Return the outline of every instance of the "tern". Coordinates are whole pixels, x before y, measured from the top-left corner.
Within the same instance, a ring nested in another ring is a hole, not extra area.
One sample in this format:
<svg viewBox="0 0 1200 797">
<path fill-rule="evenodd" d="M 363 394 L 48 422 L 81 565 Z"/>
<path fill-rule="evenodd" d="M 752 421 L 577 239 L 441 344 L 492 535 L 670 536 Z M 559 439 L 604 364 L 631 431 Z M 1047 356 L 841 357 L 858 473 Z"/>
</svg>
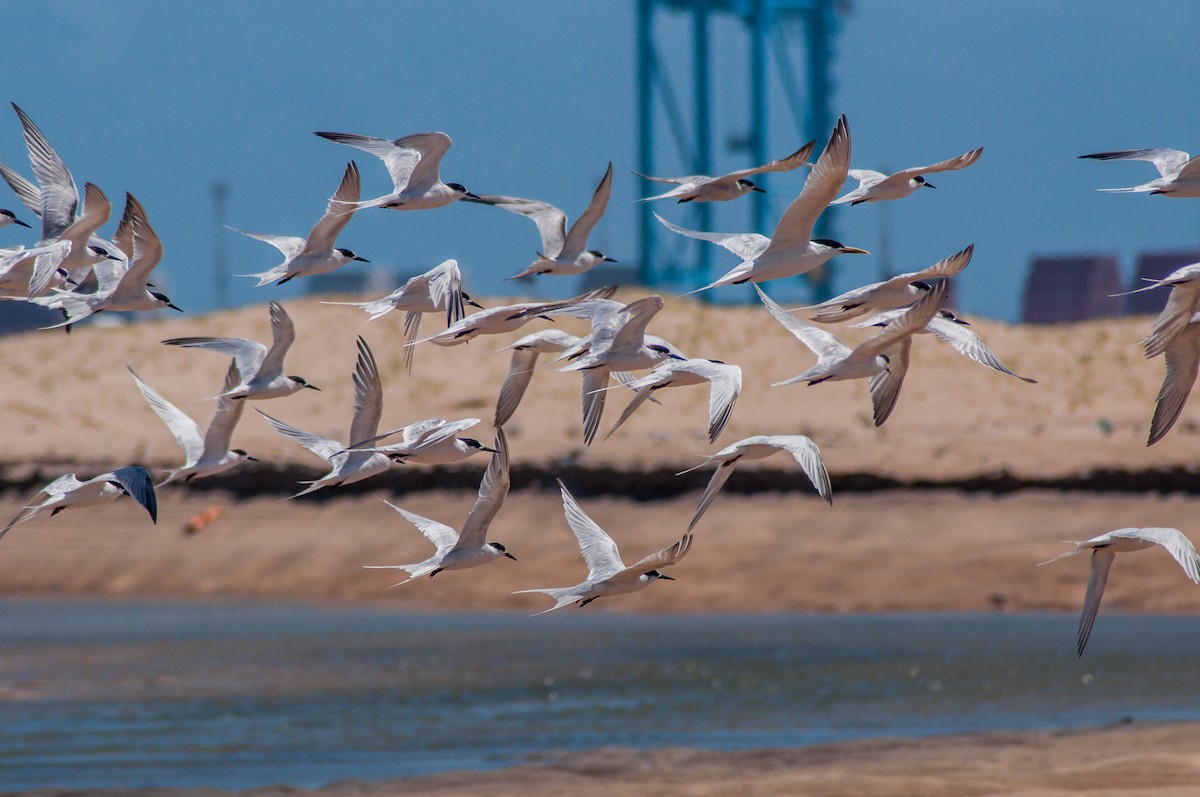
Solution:
<svg viewBox="0 0 1200 797">
<path fill-rule="evenodd" d="M 170 471 L 167 478 L 156 486 L 158 487 L 180 479 L 187 482 L 195 478 L 208 476 L 223 472 L 247 460 L 259 461 L 244 450 L 229 448 L 233 430 L 241 417 L 245 403 L 224 397 L 218 399 L 216 410 L 206 431 L 202 433 L 198 424 L 143 381 L 133 369 L 127 367 L 143 396 L 183 449 L 186 461 L 180 468 Z M 235 365 L 231 363 L 224 382 L 223 393 L 240 384 L 241 378 Z"/>
<path fill-rule="evenodd" d="M 30 225 L 16 217 L 13 211 L 8 209 L 0 208 L 0 227 L 4 227 L 10 225 L 16 225 L 28 228 L 30 228 Z"/>
<path fill-rule="evenodd" d="M 1196 315 L 1171 341 L 1165 349 L 1165 362 L 1166 368 L 1163 382 L 1157 397 L 1147 442 L 1148 446 L 1156 443 L 1168 433 L 1178 419 L 1195 383 L 1200 366 L 1200 315 Z"/>
<path fill-rule="evenodd" d="M 888 370 L 890 366 L 888 351 L 926 326 L 945 298 L 947 282 L 940 279 L 933 289 L 925 293 L 924 297 L 885 327 L 879 334 L 852 349 L 839 341 L 831 334 L 790 315 L 756 286 L 761 301 L 779 322 L 818 357 L 818 362 L 802 374 L 772 385 L 779 386 L 802 382 L 812 385 L 827 381 L 837 381 L 873 377 Z"/>
<path fill-rule="evenodd" d="M 536 614 L 543 614 L 573 604 L 583 606 L 599 598 L 641 591 L 656 580 L 675 580 L 670 576 L 664 575 L 660 569 L 677 564 L 689 551 L 693 540 L 690 532 L 671 545 L 640 560 L 631 566 L 626 566 L 621 558 L 616 544 L 609 535 L 584 513 L 564 484 L 559 480 L 566 520 L 572 532 L 576 537 L 589 572 L 584 581 L 572 587 L 518 590 L 513 594 L 540 593 L 548 595 L 556 601 L 554 606 Z"/>
<path fill-rule="evenodd" d="M 479 196 L 478 201 L 530 218 L 536 225 L 541 238 L 542 247 L 537 260 L 520 273 L 509 279 L 516 279 L 539 274 L 579 274 L 603 262 L 617 262 L 601 252 L 587 249 L 587 239 L 605 211 L 611 193 L 612 163 L 610 162 L 585 212 L 567 229 L 567 215 L 553 206 L 541 201 L 503 196 Z"/>
<path fill-rule="evenodd" d="M 116 245 L 127 255 L 127 262 L 110 256 L 92 268 L 98 284 L 96 292 L 84 294 L 56 288 L 52 295 L 34 301 L 63 311 L 64 321 L 46 328 L 68 327 L 82 319 L 102 311 L 150 311 L 167 308 L 182 312 L 165 294 L 148 289 L 148 280 L 151 273 L 161 260 L 163 252 L 161 241 L 149 223 L 144 207 L 133 195 L 127 193 L 125 211 L 115 236 Z"/>
<path fill-rule="evenodd" d="M 1171 149 L 1155 148 L 1138 150 L 1103 152 L 1079 156 L 1080 158 L 1100 160 L 1140 160 L 1152 162 L 1160 173 L 1160 178 L 1140 185 L 1126 188 L 1098 189 L 1105 192 L 1145 192 L 1180 198 L 1191 198 L 1200 197 L 1200 157 L 1190 158 L 1188 153 Z"/>
<path fill-rule="evenodd" d="M 309 486 L 290 497 L 295 498 L 329 486 L 335 487 L 360 481 L 388 470 L 392 461 L 383 454 L 369 452 L 351 451 L 340 442 L 305 431 L 278 420 L 256 408 L 278 432 L 290 438 L 326 461 L 330 466 L 330 471 L 319 479 L 303 483 Z M 373 354 L 363 338 L 357 338 L 358 355 L 353 380 L 355 390 L 354 413 L 350 429 L 350 441 L 369 439 L 376 435 L 382 411 L 382 386 Z"/>
<path fill-rule="evenodd" d="M 832 505 L 832 493 L 829 477 L 817 446 L 811 439 L 802 435 L 761 435 L 746 438 L 708 456 L 704 462 L 679 474 L 685 474 L 714 462 L 719 463 L 703 493 L 687 532 L 692 531 L 740 460 L 752 460 L 766 458 L 782 450 L 791 454 L 816 489 L 821 498 Z"/>
<path fill-rule="evenodd" d="M 809 164 L 808 160 L 812 153 L 815 142 L 811 141 L 790 155 L 757 167 L 735 171 L 718 177 L 700 176 L 677 177 L 671 178 L 655 177 L 635 172 L 639 177 L 661 183 L 674 184 L 678 187 L 659 195 L 644 198 L 638 201 L 647 202 L 661 199 L 674 198 L 679 203 L 729 201 L 751 192 L 767 192 L 747 178 L 757 174 L 790 171 Z"/>
<path fill-rule="evenodd" d="M 837 205 L 845 203 L 856 205 L 866 202 L 873 202 L 891 200 L 907 197 L 920 188 L 936 188 L 924 179 L 923 174 L 957 170 L 962 169 L 974 163 L 982 155 L 983 148 L 978 148 L 955 157 L 926 166 L 910 168 L 888 175 L 872 170 L 848 170 L 848 176 L 858 181 L 860 186 L 834 201 L 830 205 Z"/>
<path fill-rule="evenodd" d="M 625 386 L 636 391 L 636 394 L 604 439 L 608 439 L 655 391 L 665 388 L 709 383 L 709 415 L 708 438 L 711 445 L 723 430 L 731 415 L 742 386 L 742 373 L 740 367 L 717 360 L 676 358 L 672 356 L 657 367 L 647 375 L 628 382 Z"/>
<path fill-rule="evenodd" d="M 330 272 L 354 261 L 369 262 L 351 250 L 334 246 L 336 239 L 357 210 L 354 204 L 358 200 L 360 180 L 356 164 L 352 160 L 348 165 L 338 188 L 321 219 L 314 225 L 307 238 L 261 234 L 235 230 L 247 236 L 270 244 L 284 254 L 284 262 L 264 272 L 242 275 L 259 279 L 257 287 L 276 282 L 281 285 L 295 278 Z"/>
<path fill-rule="evenodd" d="M 932 280 L 949 278 L 961 272 L 970 262 L 974 247 L 973 243 L 955 254 L 921 270 L 897 275 L 887 280 L 860 287 L 813 306 L 802 308 L 811 321 L 819 323 L 837 323 L 854 319 L 867 314 L 883 310 L 906 307 L 919 300 L 924 293 L 932 289 Z"/>
<path fill-rule="evenodd" d="M 364 566 L 371 569 L 398 569 L 406 571 L 409 576 L 402 584 L 425 575 L 432 577 L 445 570 L 455 570 L 481 566 L 502 557 L 517 560 L 500 542 L 486 542 L 488 528 L 500 510 L 509 490 L 508 448 L 502 428 L 497 430 L 496 449 L 481 482 L 477 499 L 464 523 L 460 534 L 449 526 L 407 511 L 388 502 L 390 506 L 415 525 L 428 540 L 437 547 L 434 555 L 420 563 L 402 565 Z"/>
<path fill-rule="evenodd" d="M 423 314 L 445 312 L 448 326 L 452 325 L 465 316 L 464 303 L 484 309 L 461 290 L 462 274 L 457 260 L 449 258 L 425 273 L 412 277 L 400 288 L 383 298 L 369 302 L 321 302 L 325 304 L 347 305 L 361 308 L 370 316 L 368 320 L 372 321 L 398 309 L 406 311 L 404 327 L 406 347 L 404 355 L 405 371 L 411 371 L 413 348 L 407 345 L 416 340 Z"/>
<path fill-rule="evenodd" d="M 495 449 L 486 446 L 474 438 L 457 437 L 458 432 L 476 426 L 481 420 L 477 418 L 467 418 L 447 423 L 444 419 L 427 419 L 354 443 L 347 450 L 355 452 L 366 452 L 383 454 L 395 461 L 414 464 L 437 465 L 453 464 L 462 461 L 479 452 L 497 453 Z M 401 433 L 403 442 L 384 446 L 370 446 L 370 444 Z"/>
<path fill-rule="evenodd" d="M 616 292 L 618 286 L 612 285 L 559 301 L 525 303 L 491 308 L 468 315 L 438 334 L 406 344 L 410 346 L 426 341 L 441 346 L 452 346 L 468 342 L 479 335 L 503 334 L 520 328 L 536 317 L 542 317 L 551 311 L 560 309 L 593 298 L 607 298 Z"/>
<path fill-rule="evenodd" d="M 1171 287 L 1166 306 L 1156 319 L 1150 333 L 1142 341 L 1146 358 L 1152 358 L 1164 352 L 1176 337 L 1182 333 L 1200 307 L 1200 262 L 1178 268 L 1160 280 L 1150 280 L 1151 284 L 1124 295 L 1146 291 L 1165 286 Z"/>
<path fill-rule="evenodd" d="M 393 181 L 394 192 L 369 200 L 333 200 L 357 208 L 382 207 L 397 210 L 421 210 L 442 207 L 464 197 L 477 198 L 459 183 L 443 183 L 440 177 L 440 164 L 452 143 L 449 136 L 441 132 L 421 133 L 394 140 L 383 139 L 347 133 L 317 132 L 316 136 L 370 153 L 383 161 Z"/>
<path fill-rule="evenodd" d="M 129 495 L 146 509 L 152 520 L 156 522 L 157 506 L 154 488 L 150 475 L 143 467 L 129 466 L 102 474 L 86 481 L 79 481 L 72 472 L 56 479 L 41 490 L 46 496 L 42 503 L 25 506 L 0 532 L 0 538 L 17 525 L 32 519 L 44 510 L 49 509 L 52 516 L 65 509 L 88 507 L 109 502 L 123 495 Z"/>
<path fill-rule="evenodd" d="M 220 395 L 234 399 L 262 400 L 287 396 L 303 389 L 321 390 L 301 377 L 284 375 L 282 371 L 284 358 L 295 340 L 295 326 L 284 309 L 278 302 L 269 302 L 273 340 L 270 350 L 261 343 L 242 338 L 187 337 L 164 340 L 163 344 L 185 347 L 209 349 L 232 357 L 242 379 L 240 384 L 226 391 Z"/>
<path fill-rule="evenodd" d="M 1112 564 L 1117 554 L 1145 549 L 1157 544 L 1165 548 L 1184 570 L 1188 577 L 1195 583 L 1200 583 L 1200 558 L 1192 542 L 1176 528 L 1123 528 L 1083 541 L 1068 541 L 1076 547 L 1040 564 L 1048 564 L 1088 549 L 1092 551 L 1090 573 L 1078 629 L 1077 654 L 1082 656 L 1094 624 Z"/>
<path fill-rule="evenodd" d="M 494 426 L 499 427 L 507 423 L 518 407 L 531 381 L 538 358 L 541 354 L 562 352 L 578 343 L 580 338 L 560 330 L 550 329 L 526 335 L 501 351 L 508 349 L 512 350 L 509 368 L 498 397 L 494 419 Z"/>
<path fill-rule="evenodd" d="M 846 117 L 841 116 L 827 144 L 807 178 L 803 189 L 782 216 L 766 246 L 762 247 L 762 236 L 750 237 L 745 234 L 696 234 L 691 236 L 717 243 L 744 258 L 742 262 L 715 281 L 690 293 L 730 284 L 756 283 L 799 275 L 812 271 L 837 255 L 849 253 L 868 254 L 866 250 L 848 246 L 832 239 L 810 239 L 817 219 L 834 198 L 846 178 L 850 156 L 851 140 Z"/>
</svg>

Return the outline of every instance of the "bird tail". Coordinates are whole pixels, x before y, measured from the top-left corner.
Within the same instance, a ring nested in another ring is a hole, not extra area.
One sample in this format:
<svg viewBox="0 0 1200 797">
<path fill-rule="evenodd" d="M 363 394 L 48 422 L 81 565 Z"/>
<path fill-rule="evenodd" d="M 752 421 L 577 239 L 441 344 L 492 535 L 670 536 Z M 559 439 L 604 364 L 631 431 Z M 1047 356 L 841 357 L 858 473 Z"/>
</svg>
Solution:
<svg viewBox="0 0 1200 797">
<path fill-rule="evenodd" d="M 263 272 L 250 274 L 242 274 L 236 276 L 255 278 L 259 280 L 256 287 L 259 287 L 276 282 L 286 277 L 287 273 L 286 264 L 281 264 L 273 268 Z"/>
<path fill-rule="evenodd" d="M 557 610 L 571 604 L 580 599 L 580 596 L 576 594 L 573 587 L 568 587 L 564 588 L 552 588 L 519 590 L 512 593 L 513 594 L 539 593 L 548 595 L 556 600 L 556 604 L 550 608 L 533 614 L 532 616 L 536 616 Z"/>
<path fill-rule="evenodd" d="M 1075 545 L 1076 547 L 1038 564 L 1039 567 L 1079 553 L 1082 549 L 1080 546 L 1084 545 L 1084 541 L 1079 541 L 1065 540 L 1064 543 Z"/>
</svg>

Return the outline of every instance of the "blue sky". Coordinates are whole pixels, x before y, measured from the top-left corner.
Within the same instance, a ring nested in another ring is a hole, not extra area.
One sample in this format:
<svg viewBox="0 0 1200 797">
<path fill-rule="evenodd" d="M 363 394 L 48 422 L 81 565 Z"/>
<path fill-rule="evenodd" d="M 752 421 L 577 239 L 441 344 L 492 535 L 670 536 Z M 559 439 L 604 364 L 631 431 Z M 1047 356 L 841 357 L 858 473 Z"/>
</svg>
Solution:
<svg viewBox="0 0 1200 797">
<path fill-rule="evenodd" d="M 211 184 L 218 179 L 230 183 L 229 224 L 257 232 L 304 235 L 321 213 L 350 156 L 359 161 L 366 195 L 380 195 L 390 186 L 380 162 L 314 137 L 314 130 L 336 130 L 388 137 L 441 129 L 455 139 L 441 172 L 475 191 L 541 198 L 578 215 L 610 159 L 617 167 L 612 202 L 591 243 L 623 262 L 637 260 L 635 201 L 642 186 L 623 167 L 636 165 L 635 24 L 633 1 L 415 2 L 80 2 L 33 0 L 5 4 L 8 40 L 28 43 L 0 53 L 6 95 L 35 118 L 80 182 L 95 181 L 117 205 L 125 190 L 140 197 L 167 248 L 159 280 L 185 310 L 202 311 L 213 306 Z M 1127 269 L 1138 251 L 1200 247 L 1200 201 L 1097 193 L 1095 188 L 1134 185 L 1154 176 L 1150 164 L 1082 162 L 1076 155 L 1101 150 L 1163 146 L 1195 151 L 1200 141 L 1200 107 L 1187 90 L 1200 69 L 1200 3 L 1133 4 L 1111 0 L 990 2 L 857 0 L 838 37 L 834 109 L 848 114 L 858 169 L 926 164 L 982 145 L 986 152 L 974 167 L 935 179 L 938 189 L 889 204 L 894 269 L 922 268 L 974 241 L 977 257 L 961 278 L 960 305 L 971 313 L 1014 319 L 1031 253 L 1116 252 Z M 433 212 L 360 212 L 339 241 L 377 263 L 418 271 L 455 256 L 475 292 L 505 290 L 502 279 L 528 264 L 539 244 L 532 224 L 511 214 L 460 203 Z M 715 141 L 745 129 L 740 33 L 724 25 L 716 29 Z M 837 224 L 842 242 L 877 251 L 884 212 L 877 204 L 847 209 Z M 280 260 L 268 245 L 224 231 L 235 274 L 264 270 Z M 15 114 L 0 108 L 0 159 L 28 175 L 29 168 Z M 237 304 L 298 295 L 304 284 L 262 288 L 235 279 L 232 297 Z M 842 257 L 838 287 L 876 279 L 880 258 Z M 802 143 L 782 108 L 776 106 L 769 151 L 779 157 Z M 801 187 L 800 173 L 771 181 L 774 219 Z M 714 229 L 746 230 L 749 210 L 734 203 L 714 214 Z M 662 51 L 686 69 L 686 39 L 667 36 Z M 717 151 L 717 167 L 737 168 L 745 156 Z M 30 243 L 11 227 L 0 231 L 0 244 Z M 568 279 L 542 288 L 562 294 L 575 286 Z M 713 269 L 730 268 L 735 260 L 717 252 Z M 20 208 L 0 186 L 0 206 Z"/>
</svg>

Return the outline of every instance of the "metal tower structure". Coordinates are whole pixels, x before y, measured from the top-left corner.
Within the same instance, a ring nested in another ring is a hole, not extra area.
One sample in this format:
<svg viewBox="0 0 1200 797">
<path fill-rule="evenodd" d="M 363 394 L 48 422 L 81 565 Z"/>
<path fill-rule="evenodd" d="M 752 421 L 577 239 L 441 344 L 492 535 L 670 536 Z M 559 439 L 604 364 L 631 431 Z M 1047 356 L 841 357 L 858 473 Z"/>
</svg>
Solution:
<svg viewBox="0 0 1200 797">
<path fill-rule="evenodd" d="M 785 154 L 807 139 L 816 139 L 818 155 L 834 123 L 831 73 L 839 0 L 638 0 L 638 171 L 656 176 L 666 151 L 675 165 L 668 174 L 713 174 L 713 113 L 714 99 L 712 27 L 716 25 L 741 27 L 747 46 L 744 65 L 735 57 L 722 60 L 722 78 L 745 71 L 749 108 L 723 108 L 721 118 L 747 119 L 745 133 L 729 136 L 728 149 L 747 153 L 746 165 L 758 165 Z M 653 218 L 655 202 L 639 204 L 640 259 L 639 276 L 644 285 L 671 284 L 696 288 L 708 277 L 713 246 L 703 242 L 689 242 L 663 229 Z M 659 44 L 668 25 L 674 33 L 690 29 L 691 47 L 690 79 L 683 81 L 690 96 L 689 115 L 672 80 L 670 56 L 680 50 L 678 35 L 671 35 L 669 51 Z M 770 196 L 756 192 L 731 204 L 750 209 L 748 223 L 737 230 L 769 234 Z M 778 152 L 769 151 L 770 106 L 781 103 L 789 109 L 796 132 Z M 709 203 L 688 203 L 686 219 L 672 212 L 672 221 L 694 229 L 709 230 L 714 210 Z M 820 218 L 816 237 L 835 238 L 831 211 Z M 828 294 L 828 266 L 812 280 L 816 295 Z M 797 75 L 796 52 L 803 51 L 803 89 Z M 660 150 L 659 134 L 664 122 L 670 149 Z M 766 174 L 755 178 L 760 185 L 768 181 Z"/>
</svg>

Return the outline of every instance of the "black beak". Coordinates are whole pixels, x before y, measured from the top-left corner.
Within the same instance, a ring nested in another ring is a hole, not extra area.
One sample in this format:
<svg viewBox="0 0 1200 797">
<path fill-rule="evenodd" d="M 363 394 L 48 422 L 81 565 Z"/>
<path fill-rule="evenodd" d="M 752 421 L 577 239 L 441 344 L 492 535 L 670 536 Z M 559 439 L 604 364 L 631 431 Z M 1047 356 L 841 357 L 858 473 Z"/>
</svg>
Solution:
<svg viewBox="0 0 1200 797">
<path fill-rule="evenodd" d="M 172 303 L 168 303 L 166 306 L 171 309 L 175 310 L 179 312 L 184 312 L 183 310 Z"/>
<path fill-rule="evenodd" d="M 504 554 L 505 558 L 506 557 L 513 560 L 513 561 L 517 561 L 516 557 L 511 554 L 512 553 L 506 552 Z"/>
<path fill-rule="evenodd" d="M 489 452 L 495 454 L 501 453 L 496 449 L 491 448 L 484 446 L 480 446 L 479 450 Z"/>
<path fill-rule="evenodd" d="M 751 191 L 763 193 L 767 193 L 768 192 L 764 189 L 756 185 L 755 185 L 751 187 Z"/>
<path fill-rule="evenodd" d="M 256 462 L 260 461 L 259 459 L 255 457 L 250 455 L 246 455 L 245 459 L 250 461 L 254 461 Z"/>
<path fill-rule="evenodd" d="M 477 195 L 468 191 L 464 192 L 463 196 L 472 199 L 479 201 L 482 201 L 480 197 Z"/>
<path fill-rule="evenodd" d="M 924 181 L 923 186 L 927 188 L 935 188 L 937 187 L 932 184 Z"/>
<path fill-rule="evenodd" d="M 372 262 L 367 259 L 361 257 L 355 256 L 352 260 L 367 263 L 368 263 Z"/>
<path fill-rule="evenodd" d="M 12 222 L 26 228 L 31 228 L 30 225 L 18 219 L 13 218 Z"/>
<path fill-rule="evenodd" d="M 473 300 L 468 298 L 464 298 L 464 302 L 469 305 L 481 309 L 486 309 L 482 305 L 477 302 Z"/>
<path fill-rule="evenodd" d="M 662 575 L 660 574 L 659 578 L 665 580 L 675 580 L 674 578 L 666 575 Z"/>
<path fill-rule="evenodd" d="M 315 385 L 308 384 L 304 387 L 320 392 L 321 390 L 320 388 L 315 386 Z"/>
<path fill-rule="evenodd" d="M 123 258 L 114 255 L 107 255 L 107 259 L 119 261 Z"/>
<path fill-rule="evenodd" d="M 604 257 L 602 262 L 611 262 L 615 263 L 619 261 L 612 258 L 606 257 Z"/>
</svg>

